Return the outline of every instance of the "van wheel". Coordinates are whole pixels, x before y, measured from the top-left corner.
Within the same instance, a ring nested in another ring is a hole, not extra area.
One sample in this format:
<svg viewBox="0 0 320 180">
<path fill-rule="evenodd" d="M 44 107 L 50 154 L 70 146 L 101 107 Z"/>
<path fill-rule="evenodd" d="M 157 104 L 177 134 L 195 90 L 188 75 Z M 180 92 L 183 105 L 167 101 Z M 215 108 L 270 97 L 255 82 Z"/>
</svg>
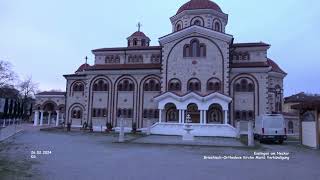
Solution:
<svg viewBox="0 0 320 180">
<path fill-rule="evenodd" d="M 283 144 L 284 141 L 283 140 L 279 140 L 279 144 Z"/>
<path fill-rule="evenodd" d="M 261 144 L 264 143 L 264 140 L 260 139 L 260 142 Z"/>
</svg>

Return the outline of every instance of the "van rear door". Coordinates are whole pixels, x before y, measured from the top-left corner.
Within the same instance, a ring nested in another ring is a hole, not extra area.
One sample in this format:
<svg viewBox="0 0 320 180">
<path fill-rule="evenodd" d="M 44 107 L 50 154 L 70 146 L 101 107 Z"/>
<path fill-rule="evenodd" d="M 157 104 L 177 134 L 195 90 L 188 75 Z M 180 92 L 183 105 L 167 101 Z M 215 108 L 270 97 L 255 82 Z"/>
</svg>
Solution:
<svg viewBox="0 0 320 180">
<path fill-rule="evenodd" d="M 283 118 L 279 117 L 268 117 L 270 118 L 266 118 L 263 123 L 264 127 L 265 134 L 268 135 L 285 135 L 284 124 Z"/>
</svg>

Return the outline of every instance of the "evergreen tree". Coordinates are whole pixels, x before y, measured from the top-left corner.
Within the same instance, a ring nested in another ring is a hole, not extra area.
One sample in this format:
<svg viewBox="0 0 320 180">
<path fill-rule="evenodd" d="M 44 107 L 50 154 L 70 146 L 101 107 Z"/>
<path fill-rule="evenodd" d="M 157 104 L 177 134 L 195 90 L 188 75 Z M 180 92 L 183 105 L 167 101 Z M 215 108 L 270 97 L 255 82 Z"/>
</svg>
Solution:
<svg viewBox="0 0 320 180">
<path fill-rule="evenodd" d="M 20 118 L 22 119 L 23 118 L 24 110 L 24 105 L 22 101 L 20 104 Z"/>
<path fill-rule="evenodd" d="M 5 119 L 9 118 L 8 117 L 8 113 L 9 105 L 9 101 L 7 97 L 5 100 L 4 110 L 3 117 Z"/>
<path fill-rule="evenodd" d="M 16 118 L 17 112 L 17 101 L 14 101 L 13 107 L 13 111 L 12 116 L 14 118 Z"/>
<path fill-rule="evenodd" d="M 21 108 L 20 110 L 21 106 L 20 108 L 20 102 L 18 99 L 17 104 L 16 117 L 16 118 L 20 118 L 20 114 Z"/>
<path fill-rule="evenodd" d="M 10 102 L 8 114 L 8 118 L 11 119 L 13 114 L 13 101 L 11 98 Z"/>
</svg>

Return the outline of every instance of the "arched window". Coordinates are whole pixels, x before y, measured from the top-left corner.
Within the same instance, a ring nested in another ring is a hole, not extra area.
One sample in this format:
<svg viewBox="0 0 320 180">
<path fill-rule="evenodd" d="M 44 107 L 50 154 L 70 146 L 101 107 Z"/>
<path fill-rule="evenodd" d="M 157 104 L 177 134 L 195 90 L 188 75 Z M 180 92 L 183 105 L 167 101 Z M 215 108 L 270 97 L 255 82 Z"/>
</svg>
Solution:
<svg viewBox="0 0 320 180">
<path fill-rule="evenodd" d="M 127 80 L 126 79 L 123 83 L 123 87 L 125 91 L 127 91 L 129 87 L 129 81 Z"/>
<path fill-rule="evenodd" d="M 187 86 L 188 91 L 201 91 L 201 82 L 197 79 L 192 79 L 188 81 L 188 88 Z"/>
<path fill-rule="evenodd" d="M 96 108 L 92 109 L 92 117 L 97 117 L 96 114 L 96 109 L 94 109 Z"/>
<path fill-rule="evenodd" d="M 80 92 L 84 91 L 84 85 L 81 83 L 75 83 L 73 86 L 73 91 L 76 92 Z"/>
<path fill-rule="evenodd" d="M 205 44 L 200 44 L 200 57 L 206 57 L 206 48 Z"/>
<path fill-rule="evenodd" d="M 177 24 L 176 27 L 176 31 L 180 31 L 182 28 L 181 29 L 181 24 Z"/>
<path fill-rule="evenodd" d="M 235 114 L 235 118 L 236 120 L 240 120 L 241 118 L 241 116 L 240 111 L 236 111 Z"/>
<path fill-rule="evenodd" d="M 173 79 L 169 81 L 168 86 L 169 86 L 168 89 L 170 91 L 181 91 L 181 82 L 177 79 Z"/>
<path fill-rule="evenodd" d="M 253 120 L 254 119 L 254 115 L 253 111 L 248 111 L 248 118 L 249 120 Z"/>
<path fill-rule="evenodd" d="M 148 110 L 146 109 L 144 109 L 143 114 L 143 118 L 148 118 Z"/>
<path fill-rule="evenodd" d="M 242 79 L 238 80 L 236 83 L 235 81 L 234 88 L 235 92 L 254 92 L 255 90 L 255 86 L 253 81 L 249 79 Z"/>
<path fill-rule="evenodd" d="M 220 83 L 218 82 L 217 81 L 214 85 L 214 89 L 212 90 L 216 91 L 220 91 L 221 89 Z"/>
<path fill-rule="evenodd" d="M 247 120 L 247 112 L 246 111 L 242 111 L 241 116 L 242 121 L 243 120 Z"/>
<path fill-rule="evenodd" d="M 149 85 L 149 89 L 152 91 L 156 90 L 155 89 L 155 81 L 154 80 L 150 80 Z"/>
<path fill-rule="evenodd" d="M 72 118 L 77 118 L 77 112 L 78 111 L 74 110 L 72 112 Z"/>
<path fill-rule="evenodd" d="M 187 43 L 184 47 L 183 53 L 184 57 L 190 57 L 190 45 L 187 45 Z"/>
<path fill-rule="evenodd" d="M 160 86 L 158 80 L 150 79 L 152 80 L 150 80 L 144 84 L 144 91 L 160 91 Z"/>
<path fill-rule="evenodd" d="M 127 113 L 127 109 L 122 109 L 122 113 L 123 117 L 127 117 L 129 115 Z"/>
<path fill-rule="evenodd" d="M 103 115 L 102 113 L 103 117 L 105 117 L 107 116 L 107 109 L 103 109 Z"/>
<path fill-rule="evenodd" d="M 158 82 L 155 86 L 155 91 L 160 91 L 161 89 L 160 84 Z"/>
<path fill-rule="evenodd" d="M 148 118 L 153 118 L 153 113 L 154 115 L 153 111 L 155 110 L 149 109 L 148 114 Z"/>
<path fill-rule="evenodd" d="M 146 46 L 146 41 L 147 40 L 143 39 L 141 41 L 141 46 Z"/>
<path fill-rule="evenodd" d="M 194 39 L 190 41 L 190 44 L 186 44 L 183 48 L 183 56 L 186 57 L 205 57 L 206 55 L 206 45 L 204 44 L 200 44 L 198 39 Z"/>
<path fill-rule="evenodd" d="M 149 91 L 149 86 L 147 82 L 145 85 L 144 83 L 144 91 Z"/>
<path fill-rule="evenodd" d="M 118 91 L 134 91 L 134 86 L 132 82 L 128 82 L 130 81 L 126 79 L 126 80 L 121 81 L 117 86 L 118 87 Z"/>
<path fill-rule="evenodd" d="M 194 89 L 194 84 L 195 83 L 191 82 L 190 81 L 188 89 L 189 91 L 193 91 Z"/>
<path fill-rule="evenodd" d="M 133 45 L 136 46 L 138 45 L 138 41 L 135 37 L 133 40 Z"/>
<path fill-rule="evenodd" d="M 248 81 L 246 79 L 242 79 L 244 80 L 241 80 L 241 91 L 243 92 L 247 92 L 248 90 Z"/>
<path fill-rule="evenodd" d="M 72 113 L 71 118 L 77 119 L 81 119 L 82 117 L 82 111 L 80 109 L 76 108 L 77 109 L 72 110 Z"/>
<path fill-rule="evenodd" d="M 132 118 L 133 116 L 132 117 L 133 113 L 132 115 L 132 109 L 128 109 L 127 116 L 128 118 Z"/>
<path fill-rule="evenodd" d="M 207 90 L 212 91 L 214 88 L 214 83 L 213 82 L 209 82 L 207 86 Z"/>
<path fill-rule="evenodd" d="M 199 47 L 199 41 L 197 40 L 193 40 L 191 43 L 191 57 L 199 57 L 200 56 Z"/>
<path fill-rule="evenodd" d="M 193 25 L 201 26 L 201 21 L 197 19 L 197 21 L 196 19 L 193 23 Z"/>
<path fill-rule="evenodd" d="M 159 110 L 157 108 L 154 112 L 154 118 L 159 118 Z"/>
<path fill-rule="evenodd" d="M 98 91 L 103 91 L 104 89 L 104 84 L 103 80 L 100 80 L 98 83 Z"/>
<path fill-rule="evenodd" d="M 214 27 L 215 31 L 221 32 L 221 27 L 219 22 L 215 22 L 214 26 L 215 28 Z"/>
<path fill-rule="evenodd" d="M 134 91 L 134 86 L 131 82 L 129 85 L 129 91 Z"/>
<path fill-rule="evenodd" d="M 118 109 L 117 113 L 118 117 L 122 116 L 122 110 L 120 109 Z"/>
<path fill-rule="evenodd" d="M 168 87 L 169 91 L 174 91 L 175 89 L 175 83 L 171 83 L 173 82 L 169 83 L 169 89 Z"/>
<path fill-rule="evenodd" d="M 221 90 L 221 85 L 220 80 L 215 78 L 212 78 L 208 80 L 207 85 L 207 89 L 208 91 L 212 91 L 216 92 Z"/>
</svg>

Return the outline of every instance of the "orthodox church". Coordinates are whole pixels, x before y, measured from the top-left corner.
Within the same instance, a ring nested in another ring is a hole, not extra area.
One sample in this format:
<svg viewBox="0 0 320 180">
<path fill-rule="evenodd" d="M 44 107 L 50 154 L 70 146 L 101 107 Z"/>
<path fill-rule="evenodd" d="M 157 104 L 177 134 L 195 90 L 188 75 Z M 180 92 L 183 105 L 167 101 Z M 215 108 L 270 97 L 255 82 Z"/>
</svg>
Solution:
<svg viewBox="0 0 320 180">
<path fill-rule="evenodd" d="M 72 74 L 64 75 L 66 80 L 65 121 L 75 127 L 81 127 L 85 122 L 95 129 L 105 128 L 108 126 L 119 127 L 120 117 L 128 129 L 132 128 L 143 129 L 151 126 L 151 133 L 155 134 L 178 135 L 183 133 L 183 126 L 187 121 L 186 116 L 194 128 L 193 134 L 200 136 L 220 136 L 235 137 L 235 125 L 237 121 L 244 121 L 253 120 L 260 115 L 275 112 L 281 112 L 283 95 L 283 80 L 286 74 L 276 63 L 268 57 L 268 49 L 272 46 L 263 42 L 256 42 L 234 43 L 234 37 L 226 32 L 228 17 L 216 3 L 208 0 L 191 0 L 179 8 L 177 12 L 170 19 L 172 26 L 172 32 L 159 38 L 159 46 L 150 46 L 150 38 L 143 32 L 139 30 L 127 38 L 127 47 L 93 49 L 92 52 L 95 57 L 94 64 L 83 64 Z"/>
</svg>

